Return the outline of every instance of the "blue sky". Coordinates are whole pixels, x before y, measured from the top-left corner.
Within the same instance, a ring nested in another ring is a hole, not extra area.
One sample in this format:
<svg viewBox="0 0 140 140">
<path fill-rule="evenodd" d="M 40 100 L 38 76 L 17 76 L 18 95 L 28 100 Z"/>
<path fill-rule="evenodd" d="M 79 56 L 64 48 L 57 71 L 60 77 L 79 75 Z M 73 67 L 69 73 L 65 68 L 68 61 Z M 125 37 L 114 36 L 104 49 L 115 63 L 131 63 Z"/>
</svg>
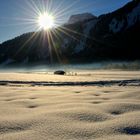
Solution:
<svg viewBox="0 0 140 140">
<path fill-rule="evenodd" d="M 0 0 L 0 43 L 9 39 L 11 39 L 15 37 L 24 33 L 32 31 L 36 31 L 38 26 L 36 21 L 37 21 L 38 16 L 39 12 L 43 12 L 47 10 L 48 11 L 58 16 L 54 17 L 56 18 L 58 24 L 62 24 L 66 22 L 69 18 L 73 14 L 89 12 L 97 16 L 106 13 L 113 11 L 121 7 L 125 4 L 132 0 Z"/>
</svg>

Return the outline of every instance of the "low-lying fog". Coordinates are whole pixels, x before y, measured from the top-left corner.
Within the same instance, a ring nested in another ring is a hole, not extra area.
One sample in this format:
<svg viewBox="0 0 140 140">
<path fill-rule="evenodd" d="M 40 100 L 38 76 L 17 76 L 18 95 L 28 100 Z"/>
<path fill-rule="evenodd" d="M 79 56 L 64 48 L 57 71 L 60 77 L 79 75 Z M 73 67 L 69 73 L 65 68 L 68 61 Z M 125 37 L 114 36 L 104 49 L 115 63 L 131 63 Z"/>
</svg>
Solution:
<svg viewBox="0 0 140 140">
<path fill-rule="evenodd" d="M 92 70 L 140 70 L 140 61 L 135 61 L 131 62 L 101 62 L 85 64 L 61 64 L 49 65 L 45 64 L 41 65 L 26 65 L 10 66 L 0 66 L 0 70 L 1 72 L 5 71 L 4 72 L 8 71 L 13 72 L 53 72 L 57 70 L 63 70 L 67 72 L 77 71 Z"/>
</svg>

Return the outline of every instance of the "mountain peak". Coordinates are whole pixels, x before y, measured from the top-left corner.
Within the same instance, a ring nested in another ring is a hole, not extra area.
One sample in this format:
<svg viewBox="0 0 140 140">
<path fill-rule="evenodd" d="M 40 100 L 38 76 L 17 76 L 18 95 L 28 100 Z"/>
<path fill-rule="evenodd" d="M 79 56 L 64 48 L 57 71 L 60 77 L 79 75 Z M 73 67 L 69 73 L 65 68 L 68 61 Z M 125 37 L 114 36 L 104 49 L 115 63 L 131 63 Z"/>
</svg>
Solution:
<svg viewBox="0 0 140 140">
<path fill-rule="evenodd" d="M 69 24 L 73 24 L 79 22 L 80 22 L 91 19 L 96 18 L 97 18 L 97 17 L 90 13 L 84 13 L 80 14 L 73 15 L 69 18 L 68 23 Z"/>
</svg>

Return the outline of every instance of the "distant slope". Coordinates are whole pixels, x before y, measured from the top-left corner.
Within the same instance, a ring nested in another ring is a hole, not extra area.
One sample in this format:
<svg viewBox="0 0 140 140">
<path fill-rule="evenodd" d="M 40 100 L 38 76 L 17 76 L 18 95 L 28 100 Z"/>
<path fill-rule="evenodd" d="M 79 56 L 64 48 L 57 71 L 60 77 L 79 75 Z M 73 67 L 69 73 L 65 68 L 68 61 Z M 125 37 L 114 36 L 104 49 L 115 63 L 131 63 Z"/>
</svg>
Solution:
<svg viewBox="0 0 140 140">
<path fill-rule="evenodd" d="M 2 65 L 6 65 L 10 63 L 20 63 L 20 64 L 41 62 L 44 63 L 64 63 L 68 62 L 72 63 L 83 62 L 89 62 L 103 60 L 131 60 L 140 59 L 140 54 L 139 56 L 140 48 L 140 0 L 134 0 L 123 7 L 111 13 L 105 15 L 101 15 L 101 16 L 97 18 L 95 17 L 86 19 L 86 20 L 63 25 L 62 27 L 59 27 L 50 31 L 51 36 L 48 36 L 48 34 L 42 31 L 29 33 L 22 35 L 11 40 L 5 42 L 0 45 L 0 62 Z"/>
</svg>

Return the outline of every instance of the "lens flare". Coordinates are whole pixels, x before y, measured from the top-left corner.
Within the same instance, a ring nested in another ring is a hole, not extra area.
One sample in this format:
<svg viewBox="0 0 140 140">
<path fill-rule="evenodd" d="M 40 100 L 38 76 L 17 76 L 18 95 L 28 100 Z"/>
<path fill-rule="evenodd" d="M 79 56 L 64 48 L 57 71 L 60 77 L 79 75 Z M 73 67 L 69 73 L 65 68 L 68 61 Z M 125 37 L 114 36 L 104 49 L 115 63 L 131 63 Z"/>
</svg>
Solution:
<svg viewBox="0 0 140 140">
<path fill-rule="evenodd" d="M 38 19 L 38 24 L 40 28 L 46 30 L 50 29 L 54 27 L 54 17 L 46 12 L 46 13 L 41 14 Z"/>
</svg>

